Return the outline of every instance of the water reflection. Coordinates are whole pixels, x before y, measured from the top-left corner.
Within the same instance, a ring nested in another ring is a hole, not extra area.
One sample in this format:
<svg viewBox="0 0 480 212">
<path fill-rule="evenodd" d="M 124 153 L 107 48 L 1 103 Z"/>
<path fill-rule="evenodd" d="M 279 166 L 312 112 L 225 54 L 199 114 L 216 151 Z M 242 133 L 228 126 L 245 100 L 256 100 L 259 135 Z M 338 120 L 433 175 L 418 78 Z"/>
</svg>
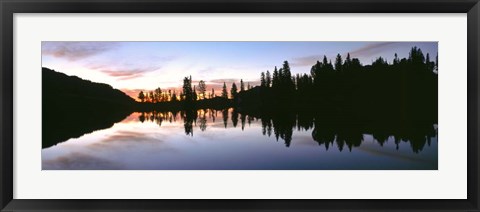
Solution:
<svg viewBox="0 0 480 212">
<path fill-rule="evenodd" d="M 433 123 L 414 122 L 394 123 L 362 122 L 307 113 L 286 113 L 282 114 L 262 113 L 251 114 L 230 108 L 221 110 L 203 109 L 195 111 L 163 111 L 135 112 L 122 121 L 107 129 L 99 130 L 64 142 L 42 150 L 42 166 L 43 170 L 54 169 L 143 169 L 163 170 L 168 169 L 210 170 L 221 169 L 265 170 L 318 169 L 438 169 L 437 128 Z"/>
<path fill-rule="evenodd" d="M 148 121 L 157 123 L 161 127 L 163 121 L 168 120 L 170 123 L 175 122 L 179 119 L 183 120 L 185 133 L 187 135 L 193 136 L 194 131 L 194 127 L 198 126 L 199 130 L 203 132 L 207 130 L 207 123 L 215 123 L 215 119 L 219 114 L 222 118 L 224 128 L 237 128 L 239 116 L 240 118 L 242 132 L 245 128 L 247 119 L 249 127 L 252 121 L 261 123 L 262 135 L 270 137 L 273 135 L 277 141 L 282 139 L 286 147 L 290 147 L 294 131 L 311 131 L 312 140 L 322 146 L 327 150 L 335 145 L 339 151 L 343 151 L 346 146 L 350 152 L 354 147 L 359 147 L 364 140 L 364 134 L 370 134 L 377 143 L 382 147 L 390 138 L 394 141 L 397 151 L 401 142 L 408 142 L 413 152 L 417 153 L 421 151 L 426 145 L 430 146 L 433 138 L 437 135 L 436 125 L 418 122 L 402 126 L 395 125 L 389 127 L 385 127 L 385 123 L 373 124 L 366 126 L 360 123 L 345 122 L 319 117 L 312 114 L 297 114 L 287 113 L 277 116 L 268 115 L 258 116 L 243 114 L 232 108 L 220 110 L 208 109 L 201 109 L 197 111 L 181 111 L 173 112 L 167 111 L 159 112 L 155 111 L 147 112 L 143 112 L 138 115 L 139 121 L 143 123 L 146 117 L 150 117 Z"/>
</svg>

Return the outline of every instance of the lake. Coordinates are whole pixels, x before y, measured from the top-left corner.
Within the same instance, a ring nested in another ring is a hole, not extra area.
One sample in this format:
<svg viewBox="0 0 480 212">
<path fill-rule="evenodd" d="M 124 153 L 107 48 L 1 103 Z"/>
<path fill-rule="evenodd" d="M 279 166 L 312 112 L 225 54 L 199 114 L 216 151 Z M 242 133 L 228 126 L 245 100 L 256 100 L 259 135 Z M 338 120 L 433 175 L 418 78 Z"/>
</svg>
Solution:
<svg viewBox="0 0 480 212">
<path fill-rule="evenodd" d="M 383 129 L 381 124 L 367 126 L 346 122 L 324 121 L 321 117 L 305 114 L 294 114 L 264 117 L 260 115 L 245 115 L 230 108 L 222 110 L 204 109 L 188 112 L 133 112 L 120 122 L 115 123 L 109 128 L 97 130 L 42 149 L 42 170 L 49 170 L 434 170 L 438 169 L 438 155 L 437 124 L 425 124 L 420 127 L 407 125 L 400 128 Z"/>
</svg>

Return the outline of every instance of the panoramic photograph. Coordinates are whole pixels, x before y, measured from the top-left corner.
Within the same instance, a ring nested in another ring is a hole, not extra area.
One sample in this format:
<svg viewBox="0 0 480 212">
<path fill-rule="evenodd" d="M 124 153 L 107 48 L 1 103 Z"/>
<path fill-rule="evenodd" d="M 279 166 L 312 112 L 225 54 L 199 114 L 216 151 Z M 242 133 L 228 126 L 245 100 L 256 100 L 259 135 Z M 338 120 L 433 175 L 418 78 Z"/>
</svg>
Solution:
<svg viewBox="0 0 480 212">
<path fill-rule="evenodd" d="M 42 170 L 438 170 L 438 42 L 270 41 L 247 42 L 203 41 L 180 42 L 172 41 L 114 41 L 42 41 L 42 141 L 41 158 Z"/>
</svg>

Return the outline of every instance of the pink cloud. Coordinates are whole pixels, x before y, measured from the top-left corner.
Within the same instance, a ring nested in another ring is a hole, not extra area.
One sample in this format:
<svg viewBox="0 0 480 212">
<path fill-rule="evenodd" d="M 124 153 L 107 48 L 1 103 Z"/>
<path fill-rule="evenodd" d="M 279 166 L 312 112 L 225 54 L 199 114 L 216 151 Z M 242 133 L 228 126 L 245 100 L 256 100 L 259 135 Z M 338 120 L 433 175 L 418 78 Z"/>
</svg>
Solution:
<svg viewBox="0 0 480 212">
<path fill-rule="evenodd" d="M 366 57 L 374 55 L 380 53 L 385 50 L 390 49 L 391 49 L 391 45 L 398 43 L 399 42 L 377 42 L 369 44 L 368 44 L 365 46 L 357 49 L 350 52 L 350 55 L 353 57 Z"/>
<path fill-rule="evenodd" d="M 48 41 L 44 41 L 42 44 L 42 56 L 47 56 L 47 55 L 59 58 L 63 58 L 70 61 L 74 61 L 82 59 L 96 55 L 108 51 L 115 49 L 119 44 L 115 42 L 70 42 Z"/>
</svg>

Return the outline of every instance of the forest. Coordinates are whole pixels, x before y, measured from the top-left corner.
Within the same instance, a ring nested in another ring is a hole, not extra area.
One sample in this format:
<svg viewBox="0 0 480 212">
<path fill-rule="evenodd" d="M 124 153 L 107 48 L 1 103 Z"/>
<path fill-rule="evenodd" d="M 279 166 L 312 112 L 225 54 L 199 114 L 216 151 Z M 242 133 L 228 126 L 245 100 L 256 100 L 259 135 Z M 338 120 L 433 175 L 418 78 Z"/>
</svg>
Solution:
<svg viewBox="0 0 480 212">
<path fill-rule="evenodd" d="M 166 110 L 172 111 L 211 108 L 217 109 L 233 107 L 239 112 L 260 114 L 301 110 L 316 113 L 338 114 L 342 116 L 357 117 L 363 119 L 375 118 L 402 119 L 422 119 L 435 122 L 437 118 L 438 80 L 438 55 L 433 61 L 428 54 L 424 55 L 421 49 L 412 46 L 408 58 L 399 59 L 396 53 L 392 63 L 388 63 L 384 58 L 380 57 L 373 61 L 371 65 L 364 65 L 356 58 L 351 58 L 349 53 L 344 60 L 339 53 L 333 61 L 325 56 L 312 65 L 310 73 L 299 74 L 293 75 L 288 61 L 284 61 L 280 67 L 274 67 L 272 72 L 268 71 L 260 73 L 260 85 L 255 86 L 247 85 L 241 80 L 228 86 L 224 82 L 221 95 L 217 96 L 214 90 L 210 91 L 203 80 L 199 81 L 198 85 L 192 85 L 192 76 L 184 77 L 182 91 L 178 94 L 174 91 L 165 92 L 158 88 L 152 91 L 141 91 L 138 95 L 139 103 L 139 109 L 143 111 L 155 110 L 159 111 Z"/>
<path fill-rule="evenodd" d="M 193 125 L 203 117 L 197 115 L 197 110 L 207 110 L 222 111 L 225 124 L 228 117 L 228 109 L 232 108 L 232 122 L 235 127 L 239 115 L 243 126 L 246 120 L 259 118 L 262 122 L 263 134 L 283 139 L 287 148 L 290 144 L 294 128 L 301 130 L 313 129 L 312 138 L 327 148 L 336 142 L 339 147 L 345 145 L 349 148 L 360 145 L 363 133 L 372 134 L 380 142 L 385 142 L 390 135 L 395 136 L 395 141 L 408 140 L 415 152 L 420 151 L 435 133 L 434 125 L 438 122 L 438 55 L 433 61 L 429 54 L 424 55 L 421 49 L 412 47 L 407 58 L 400 58 L 395 54 L 392 62 L 388 63 L 386 59 L 379 57 L 369 65 L 363 65 L 358 58 L 351 58 L 349 53 L 344 59 L 339 53 L 333 61 L 325 56 L 311 66 L 310 73 L 292 74 L 289 62 L 285 61 L 279 66 L 259 73 L 260 85 L 251 85 L 241 80 L 228 86 L 224 81 L 220 96 L 201 79 L 197 84 L 193 84 L 192 76 L 183 77 L 181 92 L 158 88 L 150 91 L 144 90 L 138 94 L 137 101 L 120 91 L 106 84 L 92 82 L 63 74 L 47 68 L 42 68 L 43 144 L 44 148 L 73 137 L 77 137 L 96 130 L 108 128 L 133 112 L 140 112 L 151 115 L 152 120 L 156 114 L 167 112 L 182 114 L 186 135 L 193 135 Z"/>
</svg>

